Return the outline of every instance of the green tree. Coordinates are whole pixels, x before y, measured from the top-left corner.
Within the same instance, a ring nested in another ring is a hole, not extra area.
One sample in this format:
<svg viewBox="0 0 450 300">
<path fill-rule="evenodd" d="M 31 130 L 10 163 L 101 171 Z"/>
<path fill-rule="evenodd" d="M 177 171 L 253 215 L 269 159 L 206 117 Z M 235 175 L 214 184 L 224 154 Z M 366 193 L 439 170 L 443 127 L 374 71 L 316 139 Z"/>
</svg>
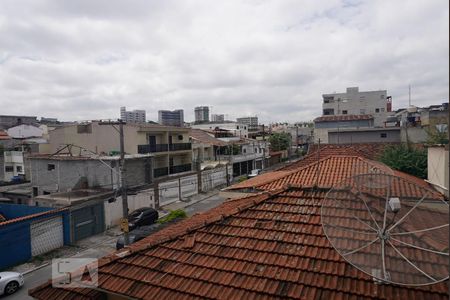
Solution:
<svg viewBox="0 0 450 300">
<path fill-rule="evenodd" d="M 421 178 L 425 179 L 427 176 L 427 154 L 425 150 L 407 146 L 402 144 L 403 145 L 391 146 L 386 147 L 378 159 L 393 169 L 401 171 L 415 176 Z"/>
<path fill-rule="evenodd" d="M 284 150 L 288 149 L 289 146 L 291 142 L 291 135 L 288 133 L 283 133 L 285 132 L 281 133 L 273 133 L 269 138 L 270 146 L 271 150 L 276 151 Z"/>
</svg>

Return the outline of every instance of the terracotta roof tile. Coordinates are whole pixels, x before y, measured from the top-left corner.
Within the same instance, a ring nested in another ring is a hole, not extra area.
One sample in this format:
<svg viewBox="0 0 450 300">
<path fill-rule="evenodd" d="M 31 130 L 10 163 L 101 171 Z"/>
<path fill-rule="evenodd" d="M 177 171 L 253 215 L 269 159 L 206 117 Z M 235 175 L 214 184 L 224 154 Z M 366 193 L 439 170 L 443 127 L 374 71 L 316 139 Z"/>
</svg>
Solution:
<svg viewBox="0 0 450 300">
<path fill-rule="evenodd" d="M 323 298 L 350 299 L 448 299 L 447 283 L 441 283 L 424 287 L 406 287 L 390 285 L 375 285 L 371 277 L 351 266 L 333 249 L 322 231 L 319 208 L 327 189 L 314 190 L 310 188 L 291 187 L 291 188 L 226 202 L 220 206 L 165 229 L 131 246 L 129 254 L 122 257 L 112 255 L 101 262 L 99 270 L 99 283 L 101 289 L 136 298 L 181 299 L 205 298 L 242 299 L 302 298 L 307 299 Z M 59 299 L 63 297 L 79 297 L 100 299 L 100 292 L 84 290 L 53 289 L 49 283 L 29 291 L 32 296 L 39 299 Z M 228 217 L 217 218 L 222 214 Z M 342 218 L 344 226 L 346 220 Z"/>
<path fill-rule="evenodd" d="M 315 118 L 313 121 L 316 123 L 319 122 L 327 122 L 342 121 L 346 121 L 365 120 L 370 120 L 374 118 L 372 115 L 366 114 L 364 115 L 327 115 Z"/>
</svg>

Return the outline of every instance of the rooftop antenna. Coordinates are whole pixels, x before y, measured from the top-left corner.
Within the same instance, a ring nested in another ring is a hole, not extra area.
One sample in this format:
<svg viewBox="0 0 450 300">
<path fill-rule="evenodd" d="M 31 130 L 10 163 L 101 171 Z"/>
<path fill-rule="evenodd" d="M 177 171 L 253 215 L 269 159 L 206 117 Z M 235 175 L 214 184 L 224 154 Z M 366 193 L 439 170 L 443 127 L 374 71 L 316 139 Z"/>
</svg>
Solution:
<svg viewBox="0 0 450 300">
<path fill-rule="evenodd" d="M 376 284 L 391 284 L 409 286 L 423 286 L 441 282 L 449 279 L 449 221 L 448 217 L 449 209 L 449 204 L 431 190 L 418 186 L 414 186 L 414 193 L 406 194 L 397 188 L 401 179 L 393 175 L 384 173 L 380 170 L 374 171 L 350 177 L 330 189 L 323 201 L 321 211 L 321 220 L 324 232 L 331 245 L 349 264 L 372 277 Z"/>
</svg>

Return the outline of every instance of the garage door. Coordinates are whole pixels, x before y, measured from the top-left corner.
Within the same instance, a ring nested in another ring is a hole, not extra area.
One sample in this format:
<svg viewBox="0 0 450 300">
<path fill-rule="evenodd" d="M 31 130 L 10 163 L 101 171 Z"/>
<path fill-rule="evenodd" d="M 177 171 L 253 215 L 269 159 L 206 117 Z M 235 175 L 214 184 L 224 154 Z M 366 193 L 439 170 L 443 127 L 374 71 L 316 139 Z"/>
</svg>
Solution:
<svg viewBox="0 0 450 300">
<path fill-rule="evenodd" d="M 71 212 L 73 231 L 73 240 L 74 242 L 101 232 L 104 230 L 104 214 L 103 203 L 97 204 L 81 208 Z"/>
<path fill-rule="evenodd" d="M 62 216 L 52 218 L 38 221 L 31 223 L 31 240 L 32 256 L 39 255 L 63 246 L 64 242 L 63 233 L 63 227 Z"/>
</svg>

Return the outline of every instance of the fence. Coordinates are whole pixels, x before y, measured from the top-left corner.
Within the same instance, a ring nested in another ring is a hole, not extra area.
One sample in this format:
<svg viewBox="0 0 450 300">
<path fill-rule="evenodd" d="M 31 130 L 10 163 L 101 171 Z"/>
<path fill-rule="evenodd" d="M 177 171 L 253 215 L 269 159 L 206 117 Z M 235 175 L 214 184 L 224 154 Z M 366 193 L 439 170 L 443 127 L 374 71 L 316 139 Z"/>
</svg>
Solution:
<svg viewBox="0 0 450 300">
<path fill-rule="evenodd" d="M 198 185 L 198 174 L 190 174 L 188 175 L 179 177 L 175 179 L 169 179 L 166 181 L 158 183 L 159 205 L 164 206 L 181 200 L 182 201 L 192 196 L 197 195 L 199 190 Z M 213 169 L 201 171 L 201 192 L 207 192 L 221 186 L 225 186 L 227 182 L 227 175 L 226 166 Z M 128 195 L 128 206 L 130 212 L 141 207 L 155 207 L 155 193 L 154 188 L 138 191 L 136 195 Z M 117 225 L 123 214 L 122 209 L 122 200 L 120 196 L 114 201 L 105 200 L 104 204 L 105 210 L 105 224 L 107 228 Z M 228 172 L 231 181 L 232 167 L 228 165 Z"/>
</svg>

